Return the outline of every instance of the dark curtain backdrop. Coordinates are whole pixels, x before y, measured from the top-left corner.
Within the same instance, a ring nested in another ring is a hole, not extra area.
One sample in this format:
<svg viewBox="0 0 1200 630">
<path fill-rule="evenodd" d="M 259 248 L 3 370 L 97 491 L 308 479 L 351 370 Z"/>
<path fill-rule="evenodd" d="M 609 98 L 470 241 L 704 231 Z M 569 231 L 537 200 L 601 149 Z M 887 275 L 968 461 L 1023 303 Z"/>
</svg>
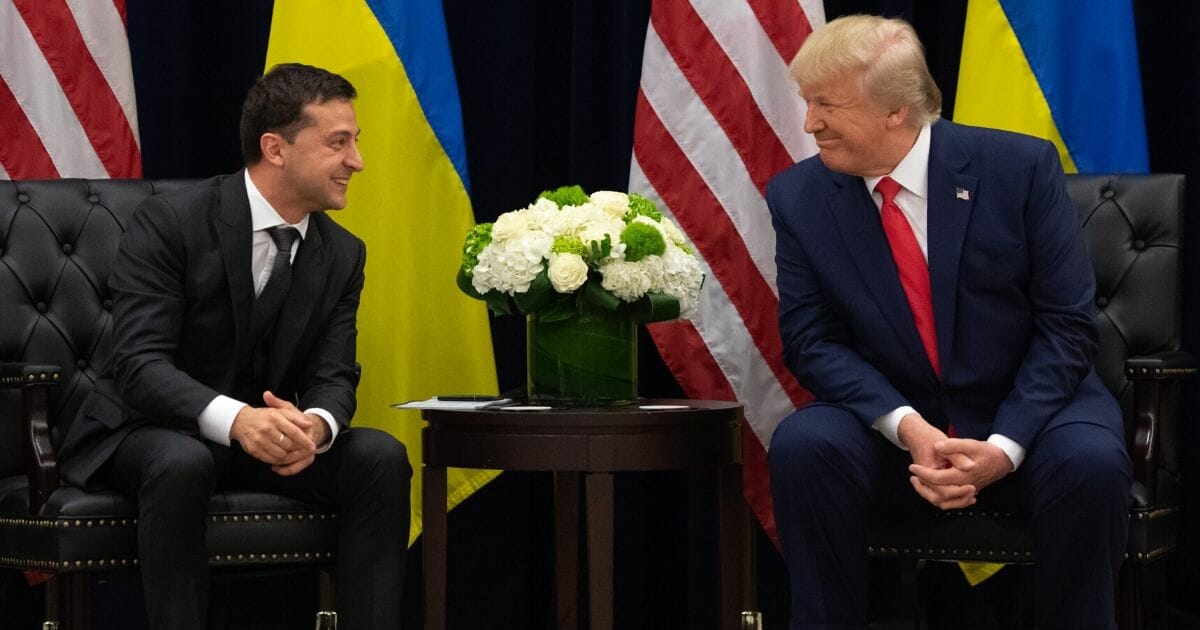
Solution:
<svg viewBox="0 0 1200 630">
<path fill-rule="evenodd" d="M 650 0 L 443 0 L 462 103 L 474 208 L 480 222 L 527 203 L 542 189 L 572 182 L 590 189 L 625 189 L 628 175 L 634 103 Z M 208 0 L 126 0 L 146 178 L 203 177 L 240 168 L 236 118 L 245 90 L 262 71 L 272 5 L 270 1 Z M 450 515 L 450 624 L 452 628 L 542 628 L 551 626 L 550 485 L 541 476 L 509 473 L 482 490 Z M 687 506 L 707 499 L 703 488 L 680 475 L 656 474 L 618 477 L 617 626 L 623 628 L 708 628 L 715 602 L 713 571 L 703 553 L 713 534 L 705 511 Z M 1200 183 L 1200 154 L 1189 148 L 1200 139 L 1200 96 L 1192 78 L 1200 75 L 1200 59 L 1193 42 L 1200 33 L 1200 5 L 1135 1 L 1152 170 L 1183 173 Z M 864 12 L 906 17 L 914 23 L 926 44 L 930 65 L 944 93 L 947 114 L 952 112 L 965 5 L 961 0 L 827 0 L 827 16 Z M 1179 609 L 1200 608 L 1185 588 L 1200 578 L 1200 534 L 1196 435 L 1189 427 L 1182 438 L 1188 447 L 1188 504 L 1181 548 L 1172 559 L 1171 591 Z M 772 547 L 759 537 L 760 606 L 770 629 L 787 627 L 786 575 Z M 501 390 L 521 385 L 524 377 L 523 325 L 512 317 L 492 320 Z M 258 597 L 278 597 L 285 589 L 265 579 L 215 591 L 231 600 L 228 627 L 263 627 L 263 620 L 248 622 L 235 609 L 258 606 Z M 642 337 L 641 394 L 672 397 L 681 393 L 648 339 Z M 1197 255 L 1194 248 L 1185 254 L 1185 344 L 1197 351 Z M 420 624 L 420 543 L 413 553 L 406 599 L 412 628 Z M 116 590 L 104 614 L 117 618 L 136 614 L 137 598 Z M 1195 243 L 1200 217 L 1191 211 L 1187 231 L 1188 244 Z M 4 596 L 13 606 L 30 598 L 10 588 Z M 1191 406 L 1199 402 L 1194 382 L 1184 396 Z M 1198 209 L 1196 192 L 1189 192 L 1189 208 Z M 889 602 L 874 602 L 887 617 Z"/>
</svg>

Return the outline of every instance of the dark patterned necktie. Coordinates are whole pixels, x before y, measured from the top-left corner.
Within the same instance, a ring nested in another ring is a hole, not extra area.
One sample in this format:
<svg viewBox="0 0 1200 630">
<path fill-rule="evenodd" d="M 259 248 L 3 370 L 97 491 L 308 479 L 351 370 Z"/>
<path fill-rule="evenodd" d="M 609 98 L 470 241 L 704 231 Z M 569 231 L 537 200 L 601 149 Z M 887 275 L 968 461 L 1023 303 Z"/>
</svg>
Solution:
<svg viewBox="0 0 1200 630">
<path fill-rule="evenodd" d="M 252 339 L 259 339 L 275 320 L 289 291 L 291 280 L 291 249 L 299 234 L 297 229 L 285 226 L 277 226 L 268 229 L 269 234 L 276 245 L 277 251 L 273 260 L 269 277 L 266 284 L 258 296 L 254 306 L 252 326 Z"/>
</svg>

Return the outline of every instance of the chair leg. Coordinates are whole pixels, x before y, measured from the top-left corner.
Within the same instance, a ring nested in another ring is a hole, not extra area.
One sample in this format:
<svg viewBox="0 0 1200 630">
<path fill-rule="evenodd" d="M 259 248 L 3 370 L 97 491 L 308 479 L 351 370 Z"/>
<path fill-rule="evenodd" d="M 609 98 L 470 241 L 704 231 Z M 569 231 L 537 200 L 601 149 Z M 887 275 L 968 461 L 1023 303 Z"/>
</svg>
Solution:
<svg viewBox="0 0 1200 630">
<path fill-rule="evenodd" d="M 90 612 L 89 599 L 90 581 L 87 573 L 70 573 L 53 576 L 46 584 L 46 616 L 47 622 L 58 624 L 58 630 L 88 630 L 90 623 Z"/>
<path fill-rule="evenodd" d="M 321 612 L 336 611 L 335 590 L 336 586 L 331 569 L 322 569 L 319 573 L 318 607 Z M 335 625 L 336 628 L 336 613 L 334 613 Z"/>
<path fill-rule="evenodd" d="M 1126 561 L 1121 568 L 1118 583 L 1118 627 L 1122 630 L 1161 630 L 1166 628 L 1165 607 L 1165 562 L 1160 559 L 1153 562 L 1143 564 Z"/>
</svg>

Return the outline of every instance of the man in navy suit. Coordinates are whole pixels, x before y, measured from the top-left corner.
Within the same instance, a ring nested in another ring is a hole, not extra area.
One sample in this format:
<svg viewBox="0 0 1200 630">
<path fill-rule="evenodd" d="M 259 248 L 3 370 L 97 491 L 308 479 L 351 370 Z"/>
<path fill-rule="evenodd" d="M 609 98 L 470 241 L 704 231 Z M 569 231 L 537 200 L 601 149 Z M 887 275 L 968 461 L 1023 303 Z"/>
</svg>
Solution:
<svg viewBox="0 0 1200 630">
<path fill-rule="evenodd" d="M 1114 587 L 1126 540 L 1131 465 L 1124 448 L 1120 410 L 1091 367 L 1097 344 L 1093 305 L 1093 276 L 1054 145 L 1040 139 L 940 121 L 941 96 L 926 67 L 922 46 L 907 22 L 855 15 L 833 21 L 809 36 L 790 67 L 807 106 L 805 129 L 817 142 L 819 153 L 774 177 L 766 192 L 777 235 L 779 321 L 786 362 L 817 400 L 784 419 L 770 441 L 769 462 L 777 525 L 792 584 L 792 629 L 866 627 L 866 523 L 873 518 L 920 518 L 993 500 L 1009 500 L 1032 517 L 1037 557 L 1035 614 L 1040 628 L 1115 628 Z"/>
<path fill-rule="evenodd" d="M 175 193 L 147 198 L 127 226 L 109 284 L 114 298 L 112 363 L 83 403 L 60 448 L 64 478 L 78 486 L 111 485 L 138 504 L 138 550 L 149 622 L 152 629 L 206 629 L 208 574 L 205 527 L 209 496 L 218 488 L 261 490 L 338 506 L 337 607 L 344 628 L 397 629 L 409 524 L 410 468 L 404 446 L 384 432 L 349 427 L 356 408 L 356 315 L 363 283 L 365 244 L 325 215 L 325 210 L 344 208 L 349 179 L 363 168 L 353 103 L 356 92 L 346 79 L 316 67 L 287 63 L 273 68 L 251 88 L 242 110 L 241 133 L 246 169 Z M 294 602 L 264 602 L 283 609 Z"/>
</svg>

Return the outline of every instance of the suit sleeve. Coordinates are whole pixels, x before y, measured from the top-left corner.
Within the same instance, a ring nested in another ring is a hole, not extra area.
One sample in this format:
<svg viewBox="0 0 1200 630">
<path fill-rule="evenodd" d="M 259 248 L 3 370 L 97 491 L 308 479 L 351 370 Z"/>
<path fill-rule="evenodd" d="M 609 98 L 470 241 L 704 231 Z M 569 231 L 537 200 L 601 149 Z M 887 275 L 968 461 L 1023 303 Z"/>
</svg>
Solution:
<svg viewBox="0 0 1200 630">
<path fill-rule="evenodd" d="M 356 389 L 359 378 L 359 368 L 356 362 L 357 314 L 364 281 L 365 247 L 361 240 L 353 239 L 354 247 L 349 254 L 352 258 L 351 272 L 341 286 L 336 302 L 308 354 L 298 407 L 302 409 L 317 407 L 330 411 L 342 431 L 348 429 L 356 408 Z"/>
<path fill-rule="evenodd" d="M 843 406 L 853 412 L 868 428 L 879 417 L 909 403 L 886 377 L 848 344 L 850 336 L 847 326 L 826 299 L 798 231 L 798 203 L 813 202 L 811 197 L 776 180 L 768 186 L 767 199 L 776 233 L 777 280 L 779 291 L 779 323 L 785 362 L 800 382 L 821 401 Z"/>
<path fill-rule="evenodd" d="M 1047 422 L 1068 403 L 1091 368 L 1098 346 L 1098 334 L 1094 319 L 1094 273 L 1087 254 L 1075 210 L 1066 193 L 1063 173 L 1054 146 L 1045 142 L 1036 159 L 1027 204 L 1024 209 L 1030 260 L 1030 276 L 1028 295 L 1034 329 L 1028 350 L 1016 374 L 1011 391 L 998 409 L 992 430 L 1028 448 Z"/>
<path fill-rule="evenodd" d="M 198 431 L 196 417 L 218 393 L 175 366 L 174 359 L 179 345 L 185 310 L 185 278 L 188 254 L 178 216 L 162 198 L 150 197 L 136 211 L 124 235 L 109 283 L 113 298 L 113 373 L 124 404 L 147 420 Z"/>
</svg>

